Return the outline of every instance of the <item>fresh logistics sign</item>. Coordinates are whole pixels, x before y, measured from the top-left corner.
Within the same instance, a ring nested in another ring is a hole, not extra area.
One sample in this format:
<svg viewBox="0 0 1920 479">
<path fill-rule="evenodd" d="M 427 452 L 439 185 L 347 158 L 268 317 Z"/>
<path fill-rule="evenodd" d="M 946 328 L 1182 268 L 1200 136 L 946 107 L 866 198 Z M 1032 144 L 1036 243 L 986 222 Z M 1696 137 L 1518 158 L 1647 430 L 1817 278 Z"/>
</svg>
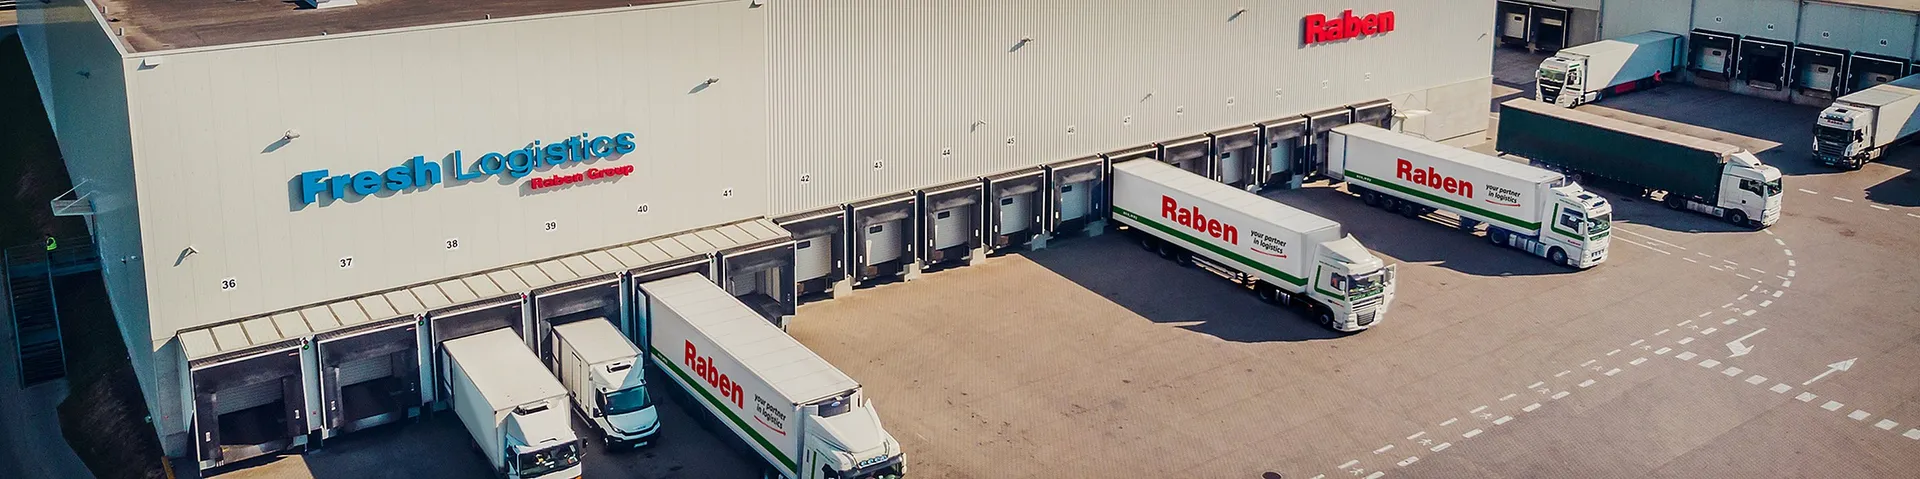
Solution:
<svg viewBox="0 0 1920 479">
<path fill-rule="evenodd" d="M 301 206 L 316 202 L 323 192 L 333 199 L 346 199 L 350 195 L 367 196 L 386 191 L 402 191 L 427 187 L 441 183 L 443 170 L 446 183 L 471 181 L 504 175 L 515 180 L 531 175 L 533 171 L 627 154 L 635 151 L 634 133 L 627 132 L 609 136 L 593 137 L 585 133 L 543 146 L 537 139 L 528 147 L 519 150 L 486 153 L 471 164 L 464 163 L 461 151 L 456 150 L 447 156 L 448 165 L 419 156 L 383 171 L 370 170 L 335 176 L 325 169 L 303 172 L 294 181 Z M 611 168 L 590 168 L 583 172 L 536 177 L 528 183 L 528 189 L 537 190 L 582 182 L 631 175 L 635 169 L 630 164 Z"/>
<path fill-rule="evenodd" d="M 1391 10 L 1356 17 L 1351 10 L 1345 10 L 1336 18 L 1329 18 L 1323 14 L 1310 14 L 1303 18 L 1303 44 L 1309 45 L 1317 43 L 1341 41 L 1366 36 L 1388 33 L 1395 29 L 1395 14 Z"/>
</svg>

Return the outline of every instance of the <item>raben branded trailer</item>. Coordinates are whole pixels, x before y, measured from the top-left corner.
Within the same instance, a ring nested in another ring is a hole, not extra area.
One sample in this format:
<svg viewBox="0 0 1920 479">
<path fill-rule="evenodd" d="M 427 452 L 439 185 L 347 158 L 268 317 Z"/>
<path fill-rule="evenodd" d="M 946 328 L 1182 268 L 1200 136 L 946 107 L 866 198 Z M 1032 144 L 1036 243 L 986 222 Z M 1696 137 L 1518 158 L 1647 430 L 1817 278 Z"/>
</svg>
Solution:
<svg viewBox="0 0 1920 479">
<path fill-rule="evenodd" d="M 788 479 L 868 479 L 901 477 L 905 468 L 899 443 L 885 430 L 872 401 L 864 396 L 859 384 L 699 274 L 687 274 L 640 284 L 651 325 L 651 356 L 691 397 Z"/>
<path fill-rule="evenodd" d="M 1583 269 L 1599 265 L 1607 258 L 1612 207 L 1606 200 L 1567 180 L 1563 174 L 1357 123 L 1336 128 L 1329 136 L 1328 176 L 1347 181 L 1349 190 L 1368 204 L 1413 217 L 1440 209 L 1460 217 L 1460 229 L 1472 231 L 1479 224 L 1487 224 L 1487 238 L 1496 244 L 1514 247 L 1560 264 Z"/>
<path fill-rule="evenodd" d="M 509 479 L 528 479 L 542 477 L 572 479 L 582 476 L 580 459 L 581 441 L 571 428 L 567 391 L 527 348 L 521 337 L 509 329 L 498 329 L 445 342 L 442 375 L 452 408 L 496 472 Z"/>
<path fill-rule="evenodd" d="M 1602 98 L 1648 87 L 1684 67 L 1683 36 L 1666 32 L 1648 31 L 1616 39 L 1603 40 L 1560 50 L 1554 56 L 1544 60 L 1537 70 L 1536 100 L 1569 108 Z"/>
<path fill-rule="evenodd" d="M 609 446 L 644 444 L 659 431 L 659 422 L 655 401 L 648 392 L 639 350 L 606 318 L 594 318 L 553 326 L 556 348 L 553 367 L 558 378 L 568 390 L 575 408 L 593 426 L 603 433 Z"/>
<path fill-rule="evenodd" d="M 1664 192 L 1662 200 L 1670 209 L 1685 209 L 1718 217 L 1740 226 L 1763 228 L 1778 221 L 1781 209 L 1781 173 L 1742 148 L 1578 110 L 1556 107 L 1525 99 L 1514 99 L 1501 104 L 1496 150 L 1530 159 L 1536 164 L 1575 175 L 1602 178 L 1632 186 L 1638 195 L 1648 197 Z"/>
<path fill-rule="evenodd" d="M 1916 110 L 1920 110 L 1920 75 L 1913 75 L 1846 95 L 1836 100 L 1817 117 L 1814 129 L 1813 158 L 1823 164 L 1850 169 L 1859 169 L 1866 163 L 1880 157 L 1888 147 L 1920 131 L 1920 118 L 1916 118 Z"/>
<path fill-rule="evenodd" d="M 1148 158 L 1113 164 L 1112 218 L 1139 233 L 1142 246 L 1184 263 L 1191 263 L 1254 289 L 1263 300 L 1283 304 L 1300 304 L 1311 310 L 1319 322 L 1332 329 L 1348 332 L 1367 329 L 1383 319 L 1394 295 L 1394 267 L 1387 265 L 1353 238 L 1342 233 L 1340 224 Z"/>
</svg>

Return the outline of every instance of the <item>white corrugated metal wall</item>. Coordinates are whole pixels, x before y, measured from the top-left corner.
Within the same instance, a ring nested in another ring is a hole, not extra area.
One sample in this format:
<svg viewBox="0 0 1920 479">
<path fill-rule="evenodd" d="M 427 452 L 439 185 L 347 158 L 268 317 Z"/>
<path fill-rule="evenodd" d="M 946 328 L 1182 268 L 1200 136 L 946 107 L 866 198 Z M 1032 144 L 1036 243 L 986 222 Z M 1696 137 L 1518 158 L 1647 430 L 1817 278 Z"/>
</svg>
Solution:
<svg viewBox="0 0 1920 479">
<path fill-rule="evenodd" d="M 1695 0 L 1692 26 L 1695 28 L 1791 42 L 1795 37 L 1800 1 L 1796 0 Z M 1610 4 L 1607 8 L 1616 8 Z"/>
<path fill-rule="evenodd" d="M 1807 3 L 1802 14 L 1802 26 L 1798 41 L 1805 44 L 1899 58 L 1912 58 L 1915 46 L 1916 18 L 1914 14 L 1833 4 Z"/>
<path fill-rule="evenodd" d="M 1686 34 L 1691 27 L 1689 16 L 1693 0 L 1607 0 L 1602 11 L 1602 39 L 1610 39 L 1647 31 L 1661 31 L 1678 34 Z"/>
</svg>

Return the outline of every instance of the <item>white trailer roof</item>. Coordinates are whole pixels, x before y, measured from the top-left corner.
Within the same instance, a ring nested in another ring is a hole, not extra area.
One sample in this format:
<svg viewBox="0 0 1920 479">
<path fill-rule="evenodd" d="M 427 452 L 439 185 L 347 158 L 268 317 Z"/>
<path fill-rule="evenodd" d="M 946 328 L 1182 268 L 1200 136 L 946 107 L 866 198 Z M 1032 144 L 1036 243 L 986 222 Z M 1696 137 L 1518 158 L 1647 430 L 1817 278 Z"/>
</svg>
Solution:
<svg viewBox="0 0 1920 479">
<path fill-rule="evenodd" d="M 448 341 L 444 345 L 448 355 L 454 359 L 496 412 L 533 401 L 567 395 L 566 390 L 528 349 L 520 336 L 509 329 L 500 329 Z"/>
<path fill-rule="evenodd" d="M 555 333 L 561 337 L 589 364 L 599 363 L 604 361 L 637 356 L 639 352 L 607 318 L 594 318 L 560 325 L 553 328 Z"/>
<path fill-rule="evenodd" d="M 1340 127 L 1333 130 L 1349 136 L 1363 138 L 1407 150 L 1442 158 L 1491 173 L 1529 183 L 1537 184 L 1548 183 L 1563 178 L 1562 174 L 1536 167 L 1430 141 L 1364 124 L 1353 124 Z"/>
<path fill-rule="evenodd" d="M 1338 232 L 1341 224 L 1333 221 L 1209 179 L 1152 159 L 1142 159 L 1115 163 L 1113 168 L 1151 182 L 1181 191 L 1207 201 L 1271 223 L 1282 228 L 1303 234 L 1328 229 Z"/>
<path fill-rule="evenodd" d="M 640 269 L 664 263 L 790 238 L 790 233 L 768 219 L 760 218 L 699 230 L 689 231 L 564 257 L 511 266 L 360 296 L 181 331 L 177 335 L 188 359 L 197 359 L 350 327 L 523 292 L 579 279 Z"/>
<path fill-rule="evenodd" d="M 858 383 L 706 278 L 696 274 L 688 274 L 647 283 L 647 291 L 651 297 L 678 313 L 692 326 L 789 400 L 805 402 L 830 396 L 859 387 Z"/>
<path fill-rule="evenodd" d="M 1840 100 L 1848 103 L 1878 107 L 1888 105 L 1920 94 L 1920 75 L 1912 75 L 1843 96 Z"/>
<path fill-rule="evenodd" d="M 1619 50 L 1632 50 L 1644 45 L 1667 41 L 1679 36 L 1671 33 L 1655 31 L 1648 31 L 1617 38 L 1597 41 L 1568 48 L 1561 49 L 1560 52 L 1592 56 L 1605 52 Z"/>
</svg>

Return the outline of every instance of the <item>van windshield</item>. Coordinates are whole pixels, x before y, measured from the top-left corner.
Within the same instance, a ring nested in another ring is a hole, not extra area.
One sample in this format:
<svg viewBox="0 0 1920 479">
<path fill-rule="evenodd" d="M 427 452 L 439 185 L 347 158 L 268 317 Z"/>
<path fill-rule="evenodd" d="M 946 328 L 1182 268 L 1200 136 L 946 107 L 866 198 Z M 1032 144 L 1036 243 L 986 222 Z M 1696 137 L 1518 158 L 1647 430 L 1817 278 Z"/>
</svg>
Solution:
<svg viewBox="0 0 1920 479">
<path fill-rule="evenodd" d="M 619 415 L 639 411 L 652 405 L 651 399 L 643 385 L 610 392 L 606 394 L 607 401 L 605 413 L 609 415 Z"/>
<path fill-rule="evenodd" d="M 542 476 L 568 468 L 579 463 L 579 445 L 577 441 L 563 444 L 543 449 L 520 454 L 516 459 L 516 463 L 521 473 L 521 477 L 530 478 Z"/>
</svg>

